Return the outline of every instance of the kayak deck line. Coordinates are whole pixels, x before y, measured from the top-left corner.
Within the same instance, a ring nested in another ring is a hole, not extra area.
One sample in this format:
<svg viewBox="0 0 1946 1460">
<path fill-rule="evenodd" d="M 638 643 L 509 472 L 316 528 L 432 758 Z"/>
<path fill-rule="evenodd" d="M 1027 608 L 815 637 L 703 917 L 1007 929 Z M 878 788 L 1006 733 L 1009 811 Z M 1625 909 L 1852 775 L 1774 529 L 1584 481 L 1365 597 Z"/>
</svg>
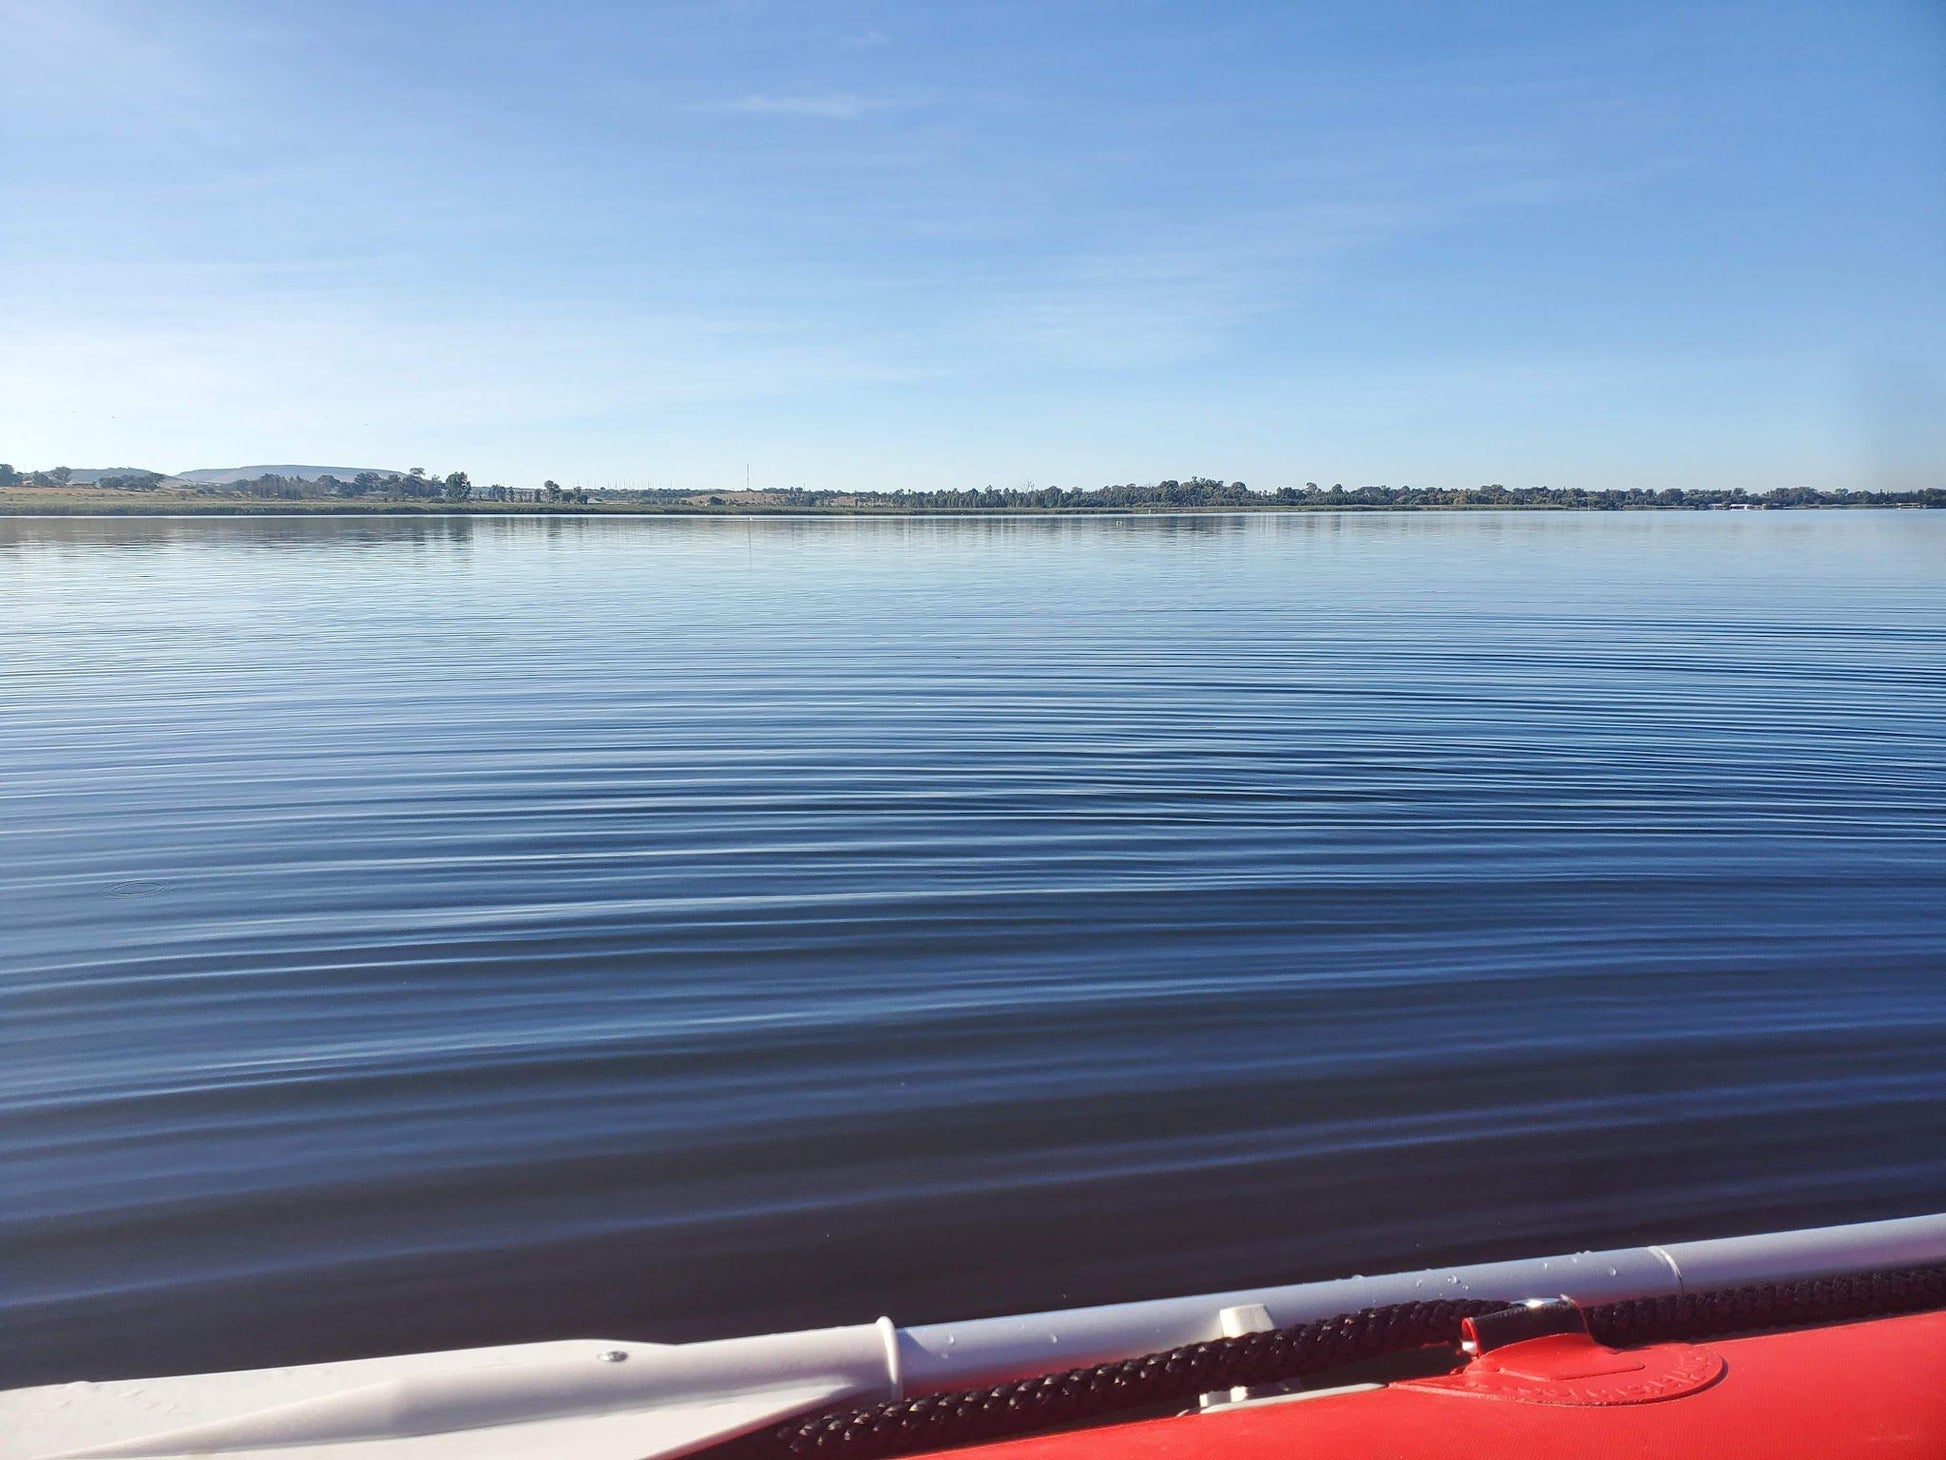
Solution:
<svg viewBox="0 0 1946 1460">
<path fill-rule="evenodd" d="M 974 1387 L 1064 1368 L 1145 1354 L 1219 1336 L 1222 1309 L 1260 1303 L 1277 1327 L 1388 1304 L 1438 1297 L 1526 1298 L 1566 1296 L 1585 1304 L 1871 1270 L 1913 1267 L 1946 1260 L 1946 1213 L 1874 1222 L 1509 1261 L 916 1327 L 899 1330 L 906 1393 Z"/>
<path fill-rule="evenodd" d="M 585 1460 L 638 1460 L 686 1454 L 810 1411 L 978 1387 L 1146 1355 L 1226 1337 L 1226 1311 L 1257 1307 L 1277 1329 L 1389 1305 L 1450 1299 L 1518 1301 L 1562 1297 L 1587 1305 L 1946 1263 L 1946 1213 L 1868 1223 L 1592 1252 L 902 1328 L 883 1318 L 872 1324 L 685 1344 L 569 1340 L 219 1374 L 43 1386 L 0 1394 L 0 1460 L 105 1460 L 240 1453 L 266 1460 L 494 1460 L 546 1455 Z"/>
</svg>

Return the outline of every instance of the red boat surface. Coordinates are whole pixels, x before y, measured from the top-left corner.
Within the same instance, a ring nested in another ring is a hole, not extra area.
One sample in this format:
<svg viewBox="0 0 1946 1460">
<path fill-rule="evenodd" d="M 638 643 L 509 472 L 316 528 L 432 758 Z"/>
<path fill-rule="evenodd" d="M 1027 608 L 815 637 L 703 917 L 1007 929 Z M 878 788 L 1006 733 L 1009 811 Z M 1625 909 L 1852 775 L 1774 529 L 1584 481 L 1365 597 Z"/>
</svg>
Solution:
<svg viewBox="0 0 1946 1460">
<path fill-rule="evenodd" d="M 1753 1460 L 1823 1460 L 1853 1456 L 1884 1460 L 1937 1460 L 1946 1454 L 1946 1313 L 1932 1313 L 1702 1344 L 1662 1344 L 1616 1351 L 1575 1336 L 1546 1337 L 1513 1344 L 1477 1358 L 1455 1376 L 1234 1404 L 1199 1413 L 954 1450 L 959 1460 L 1315 1460 L 1450 1460 L 1471 1455 L 1527 1460 L 1680 1460 L 1684 1457 L 1749 1457 Z"/>
</svg>

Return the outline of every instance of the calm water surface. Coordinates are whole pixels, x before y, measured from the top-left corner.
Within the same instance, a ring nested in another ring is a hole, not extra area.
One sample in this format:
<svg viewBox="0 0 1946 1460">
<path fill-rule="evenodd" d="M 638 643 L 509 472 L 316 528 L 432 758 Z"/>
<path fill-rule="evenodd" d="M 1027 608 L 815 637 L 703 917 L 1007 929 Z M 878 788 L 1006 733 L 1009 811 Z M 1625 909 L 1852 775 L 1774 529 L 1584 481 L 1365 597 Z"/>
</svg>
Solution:
<svg viewBox="0 0 1946 1460">
<path fill-rule="evenodd" d="M 877 1316 L 917 1321 L 1473 1258 L 1946 1209 L 1946 512 L 1418 515 L 959 521 L 467 520 L 0 521 L 0 1380 L 19 1384 L 570 1335 L 678 1339 Z"/>
</svg>

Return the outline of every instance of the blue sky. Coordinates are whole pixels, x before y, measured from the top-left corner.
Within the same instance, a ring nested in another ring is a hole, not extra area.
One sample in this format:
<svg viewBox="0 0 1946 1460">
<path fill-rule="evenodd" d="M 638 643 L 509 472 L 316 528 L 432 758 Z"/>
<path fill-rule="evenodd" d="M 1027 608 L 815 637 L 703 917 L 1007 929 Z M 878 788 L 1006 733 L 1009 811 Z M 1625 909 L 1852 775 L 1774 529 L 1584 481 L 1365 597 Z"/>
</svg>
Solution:
<svg viewBox="0 0 1946 1460">
<path fill-rule="evenodd" d="M 514 3 L 0 0 L 0 457 L 25 466 L 221 466 L 264 461 L 470 469 L 478 480 L 741 486 L 906 487 L 1097 484 L 1207 473 L 1253 484 L 1912 485 L 1946 473 L 1946 10 L 1932 0 L 1741 4 L 1183 3 L 1033 0 L 986 3 Z"/>
</svg>

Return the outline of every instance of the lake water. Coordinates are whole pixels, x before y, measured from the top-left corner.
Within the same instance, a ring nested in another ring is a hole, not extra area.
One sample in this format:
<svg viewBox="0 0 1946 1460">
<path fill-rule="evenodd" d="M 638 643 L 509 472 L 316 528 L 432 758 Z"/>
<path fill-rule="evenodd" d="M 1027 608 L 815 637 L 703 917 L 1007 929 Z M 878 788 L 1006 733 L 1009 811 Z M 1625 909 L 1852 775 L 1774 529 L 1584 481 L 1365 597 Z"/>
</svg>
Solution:
<svg viewBox="0 0 1946 1460">
<path fill-rule="evenodd" d="M 834 521 L 487 519 L 0 520 L 0 1382 L 106 1377 L 574 1335 L 681 1339 L 892 1315 L 903 1322 L 1946 1208 L 1946 512 L 1819 512 Z"/>
</svg>

